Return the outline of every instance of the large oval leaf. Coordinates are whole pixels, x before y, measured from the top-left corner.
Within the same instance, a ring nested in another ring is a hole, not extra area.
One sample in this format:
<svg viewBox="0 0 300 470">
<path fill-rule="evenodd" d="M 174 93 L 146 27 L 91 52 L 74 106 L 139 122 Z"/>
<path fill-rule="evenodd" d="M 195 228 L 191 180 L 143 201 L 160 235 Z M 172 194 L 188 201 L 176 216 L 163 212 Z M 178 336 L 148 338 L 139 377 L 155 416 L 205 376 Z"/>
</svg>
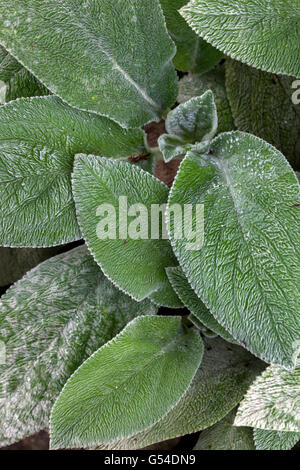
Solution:
<svg viewBox="0 0 300 470">
<path fill-rule="evenodd" d="M 149 317 L 136 318 L 114 339 L 101 348 L 80 367 L 68 381 L 54 406 L 51 417 L 51 448 L 79 447 L 104 443 L 118 438 L 130 436 L 149 427 L 160 419 L 176 404 L 187 389 L 197 370 L 202 358 L 203 348 L 201 338 L 192 330 L 188 330 L 182 325 L 180 317 Z"/>
<path fill-rule="evenodd" d="M 22 0 L 4 0 L 0 6 L 0 42 L 43 83 L 54 93 L 73 106 L 107 116 L 126 127 L 138 127 L 151 120 L 158 120 L 163 111 L 175 103 L 177 91 L 176 74 L 171 62 L 175 52 L 174 44 L 168 36 L 163 15 L 158 0 L 90 0 L 86 2 L 79 0 L 62 0 L 58 1 Z"/>
<path fill-rule="evenodd" d="M 63 103 L 59 98 L 51 97 L 23 99 L 12 102 L 0 108 L 0 242 L 1 246 L 26 247 L 42 247 L 66 243 L 82 237 L 76 220 L 74 204 L 71 189 L 71 174 L 75 154 L 82 151 L 100 153 L 105 156 L 117 158 L 138 155 L 144 151 L 143 131 L 136 129 L 125 130 L 109 119 L 73 109 Z"/>
<path fill-rule="evenodd" d="M 126 162 L 120 162 L 96 156 L 76 155 L 73 178 L 73 189 L 79 223 L 84 237 L 90 250 L 106 275 L 123 290 L 138 300 L 140 300 L 169 285 L 165 267 L 178 265 L 168 240 L 160 238 L 162 234 L 157 232 L 157 238 L 151 238 L 150 222 L 151 207 L 166 204 L 169 190 L 163 183 L 145 171 Z M 131 236 L 130 227 L 132 222 L 136 228 L 135 238 Z M 139 219 L 140 205 L 143 204 L 142 212 L 146 218 Z M 96 227 L 101 223 L 101 235 Z M 131 208 L 134 209 L 132 216 L 128 215 Z"/>
<path fill-rule="evenodd" d="M 204 338 L 205 350 L 203 360 L 188 391 L 174 408 L 161 420 L 152 427 L 130 438 L 117 441 L 100 447 L 104 449 L 138 449 L 158 442 L 199 431 L 213 425 L 223 418 L 231 410 L 238 404 L 253 380 L 264 369 L 264 364 L 241 347 L 229 344 L 220 338 Z"/>
<path fill-rule="evenodd" d="M 205 238 L 203 247 L 199 250 L 187 250 L 187 240 L 174 237 L 174 221 L 170 228 L 171 241 L 181 266 L 194 290 L 221 324 L 245 347 L 262 359 L 292 369 L 295 364 L 295 349 L 300 337 L 300 229 L 300 209 L 294 205 L 300 202 L 300 187 L 295 174 L 281 153 L 272 146 L 253 136 L 239 132 L 219 135 L 214 141 L 208 155 L 188 154 L 182 164 L 170 194 L 169 204 L 204 204 L 205 220 Z"/>
<path fill-rule="evenodd" d="M 47 427 L 51 408 L 67 379 L 87 357 L 118 333 L 131 320 L 139 315 L 155 314 L 157 309 L 148 301 L 137 303 L 114 287 L 104 276 L 84 245 L 44 262 L 28 273 L 2 296 L 0 303 L 0 340 L 4 342 L 6 349 L 6 364 L 0 367 L 0 437 L 1 445 L 8 444 Z"/>
<path fill-rule="evenodd" d="M 285 74 L 300 77 L 300 31 L 299 27 L 300 15 L 300 0 L 274 0 L 270 1 L 260 0 L 247 1 L 243 0 L 191 0 L 189 4 L 181 9 L 181 13 L 190 25 L 199 35 L 229 56 L 260 69 L 278 74 Z"/>
</svg>

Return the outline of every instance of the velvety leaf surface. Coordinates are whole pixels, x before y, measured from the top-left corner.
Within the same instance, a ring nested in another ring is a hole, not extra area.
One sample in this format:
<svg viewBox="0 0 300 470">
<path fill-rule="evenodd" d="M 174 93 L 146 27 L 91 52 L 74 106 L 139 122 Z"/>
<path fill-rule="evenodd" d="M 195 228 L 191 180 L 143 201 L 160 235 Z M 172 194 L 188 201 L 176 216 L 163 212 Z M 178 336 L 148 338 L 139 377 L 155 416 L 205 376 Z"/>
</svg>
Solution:
<svg viewBox="0 0 300 470">
<path fill-rule="evenodd" d="M 213 70 L 203 74 L 191 73 L 182 78 L 179 83 L 179 91 L 178 102 L 183 103 L 196 96 L 200 96 L 210 89 L 214 95 L 214 100 L 217 108 L 218 122 L 218 133 L 230 131 L 235 129 L 231 110 L 227 95 L 225 84 L 225 74 L 224 65 L 215 67 Z"/>
<path fill-rule="evenodd" d="M 59 249 L 58 247 L 48 248 L 6 248 L 0 247 L 0 286 L 6 286 L 20 279 L 26 272 L 34 267 L 38 264 L 56 254 Z"/>
<path fill-rule="evenodd" d="M 186 6 L 181 9 L 181 13 L 191 27 L 203 38 L 229 56 L 256 68 L 275 73 L 300 77 L 300 32 L 299 28 L 300 14 L 300 0 L 274 0 L 270 1 L 260 0 L 191 0 Z"/>
<path fill-rule="evenodd" d="M 291 432 L 287 432 L 273 431 L 261 429 L 254 429 L 253 432 L 256 450 L 291 450 L 297 443 L 300 439 L 300 433 Z"/>
<path fill-rule="evenodd" d="M 156 314 L 156 308 L 148 301 L 137 303 L 114 287 L 105 277 L 90 255 L 86 247 L 81 246 L 44 262 L 28 273 L 2 296 L 0 303 L 0 338 L 6 345 L 6 365 L 0 366 L 0 445 L 8 444 L 40 430 L 47 426 L 51 407 L 68 378 L 86 358 L 115 335 L 131 320 L 141 314 Z"/>
<path fill-rule="evenodd" d="M 278 431 L 300 432 L 300 360 L 298 359 L 296 369 L 291 372 L 285 370 L 277 366 L 273 365 L 266 369 L 260 377 L 252 384 L 240 406 L 235 421 L 235 425 L 240 426 L 244 425 L 262 429 Z"/>
<path fill-rule="evenodd" d="M 202 359 L 203 347 L 200 336 L 194 330 L 188 330 L 182 325 L 180 317 L 136 317 L 118 336 L 101 348 L 84 363 L 68 381 L 54 406 L 51 417 L 51 448 L 79 447 L 104 443 L 122 437 L 130 436 L 149 427 L 164 416 L 170 409 L 174 407 L 189 386 Z"/>
<path fill-rule="evenodd" d="M 237 427 L 233 426 L 236 410 L 232 410 L 227 416 L 213 426 L 201 432 L 199 439 L 193 450 L 205 450 L 255 450 L 252 429 L 245 427 Z"/>
<path fill-rule="evenodd" d="M 5 101 L 7 102 L 22 97 L 41 96 L 49 94 L 49 91 L 27 70 L 10 55 L 4 48 L 0 47 L 0 80 L 6 83 Z"/>
<path fill-rule="evenodd" d="M 140 300 L 163 288 L 168 280 L 164 267 L 174 266 L 178 264 L 168 240 L 160 238 L 151 239 L 150 222 L 151 204 L 157 205 L 166 204 L 169 190 L 162 182 L 138 167 L 127 163 L 95 156 L 76 155 L 73 177 L 73 189 L 79 223 L 84 237 L 91 252 L 103 271 L 116 285 L 135 299 Z M 140 217 L 137 213 L 127 216 L 127 211 L 135 204 L 143 204 L 147 211 L 145 219 Z M 128 198 L 125 212 L 119 208 L 120 196 Z M 109 211 L 106 216 L 103 212 L 106 206 L 102 205 L 109 205 Z M 101 224 L 101 239 L 99 235 L 99 224 Z M 120 225 L 120 213 L 124 221 Z"/>
<path fill-rule="evenodd" d="M 187 240 L 174 238 L 174 221 L 171 220 L 170 233 L 172 244 L 180 264 L 192 287 L 220 324 L 226 328 L 237 341 L 256 355 L 267 362 L 278 364 L 290 369 L 295 366 L 295 346 L 300 339 L 300 255 L 299 251 L 300 237 L 300 212 L 295 204 L 300 202 L 300 188 L 297 178 L 282 154 L 269 144 L 253 136 L 239 132 L 221 134 L 215 139 L 208 155 L 189 153 L 183 161 L 170 194 L 169 204 L 204 204 L 205 222 L 204 246 L 199 250 L 187 250 Z"/>
<path fill-rule="evenodd" d="M 164 134 L 158 138 L 159 147 L 163 154 L 166 162 L 177 156 L 184 155 L 190 150 L 198 148 L 202 151 L 206 150 L 209 143 L 216 133 L 218 125 L 218 117 L 213 95 L 211 91 L 208 91 L 201 96 L 193 98 L 186 102 L 178 106 L 168 114 L 165 125 L 168 134 Z"/>
<path fill-rule="evenodd" d="M 39 247 L 63 244 L 82 237 L 76 220 L 71 188 L 71 174 L 75 153 L 84 151 L 99 153 L 108 157 L 122 158 L 145 151 L 143 139 L 145 134 L 139 129 L 126 130 L 106 118 L 76 110 L 66 105 L 58 98 L 50 96 L 39 98 L 23 99 L 12 102 L 0 108 L 0 244 L 4 246 L 23 247 Z"/>
<path fill-rule="evenodd" d="M 202 73 L 210 69 L 222 59 L 223 53 L 214 48 L 208 43 L 199 37 L 190 27 L 182 17 L 178 10 L 183 6 L 187 4 L 188 0 L 160 0 L 161 5 L 164 13 L 169 34 L 175 43 L 177 50 L 176 54 L 173 60 L 176 69 L 185 72 L 192 70 Z"/>
<path fill-rule="evenodd" d="M 138 127 L 151 120 L 158 120 L 163 111 L 175 103 L 177 92 L 176 74 L 171 62 L 175 52 L 174 44 L 168 36 L 163 15 L 158 0 L 96 0 L 62 0 L 58 1 L 22 0 L 4 0 L 0 6 L 0 42 L 8 50 L 34 74 L 51 91 L 73 106 L 107 116 L 126 127 Z"/>
<path fill-rule="evenodd" d="M 167 268 L 167 274 L 173 288 L 185 306 L 189 309 L 192 314 L 192 322 L 195 316 L 198 321 L 206 327 L 222 337 L 226 340 L 231 342 L 235 342 L 231 335 L 218 323 L 201 300 L 196 294 L 190 285 L 181 268 L 179 267 L 172 268 Z"/>
<path fill-rule="evenodd" d="M 149 299 L 159 306 L 163 306 L 169 308 L 183 308 L 184 306 L 182 302 L 173 288 L 171 284 L 168 279 L 167 279 L 163 287 L 159 290 L 153 293 L 149 296 Z"/>
<path fill-rule="evenodd" d="M 252 133 L 262 138 L 278 148 L 295 167 L 300 168 L 300 110 L 298 105 L 293 104 L 292 99 L 293 90 L 292 85 L 294 78 L 283 76 L 279 76 L 258 70 L 241 63 L 231 60 L 226 60 L 226 85 L 229 99 L 236 126 L 240 130 Z"/>
<path fill-rule="evenodd" d="M 154 443 L 199 431 L 213 425 L 221 419 L 238 404 L 249 386 L 254 379 L 263 369 L 264 365 L 241 347 L 229 344 L 220 338 L 204 338 L 205 350 L 203 360 L 193 381 L 187 392 L 176 406 L 161 420 L 152 427 L 136 435 L 129 439 L 125 439 L 99 447 L 109 449 L 138 449 Z"/>
</svg>

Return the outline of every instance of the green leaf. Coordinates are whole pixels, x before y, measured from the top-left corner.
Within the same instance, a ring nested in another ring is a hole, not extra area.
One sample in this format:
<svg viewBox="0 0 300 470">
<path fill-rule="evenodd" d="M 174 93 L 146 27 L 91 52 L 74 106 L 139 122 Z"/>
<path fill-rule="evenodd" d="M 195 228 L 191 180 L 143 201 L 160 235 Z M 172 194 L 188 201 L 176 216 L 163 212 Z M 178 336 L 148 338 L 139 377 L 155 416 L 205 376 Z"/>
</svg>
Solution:
<svg viewBox="0 0 300 470">
<path fill-rule="evenodd" d="M 162 182 L 143 170 L 131 164 L 94 156 L 76 155 L 73 178 L 73 189 L 79 223 L 84 237 L 91 252 L 105 274 L 122 290 L 137 300 L 140 300 L 163 288 L 168 280 L 164 267 L 173 266 L 178 264 L 168 240 L 161 238 L 161 234 L 157 232 L 157 239 L 153 238 L 150 229 L 154 217 L 150 220 L 151 206 L 155 204 L 157 208 L 160 204 L 164 213 L 169 190 Z M 120 216 L 123 220 L 120 225 Z"/>
<path fill-rule="evenodd" d="M 130 438 L 116 441 L 100 448 L 117 449 L 138 449 L 154 443 L 199 431 L 213 425 L 221 419 L 238 404 L 253 380 L 263 369 L 263 364 L 238 345 L 230 345 L 220 338 L 204 338 L 205 350 L 203 360 L 189 389 L 177 405 L 161 420 L 152 427 Z"/>
<path fill-rule="evenodd" d="M 104 115 L 127 127 L 137 127 L 153 120 L 158 120 L 166 109 L 174 104 L 177 94 L 177 81 L 175 71 L 171 62 L 175 52 L 175 48 L 167 33 L 164 19 L 158 0 L 100 0 L 91 0 L 85 3 L 80 0 L 49 2 L 15 0 L 13 4 L 10 0 L 4 0 L 0 6 L 0 42 L 10 52 L 52 92 L 74 107 Z"/>
<path fill-rule="evenodd" d="M 200 36 L 227 55 L 256 68 L 278 74 L 285 74 L 300 77 L 300 32 L 299 28 L 300 14 L 300 0 L 249 1 L 241 0 L 191 0 L 189 4 L 182 8 L 180 12 L 189 24 Z"/>
<path fill-rule="evenodd" d="M 273 365 L 267 368 L 259 378 L 252 384 L 247 393 L 239 408 L 235 421 L 235 426 L 249 426 L 261 429 L 279 431 L 300 432 L 300 397 L 299 393 L 300 387 L 300 358 L 298 358 L 296 369 L 291 372 L 285 370 L 277 366 Z"/>
<path fill-rule="evenodd" d="M 285 432 L 273 431 L 261 429 L 253 429 L 255 445 L 257 450 L 289 450 L 293 448 L 297 443 L 300 439 L 300 433 L 289 432 Z"/>
<path fill-rule="evenodd" d="M 19 63 L 4 49 L 0 46 L 0 80 L 4 81 L 6 85 L 5 100 L 7 102 L 22 97 L 41 96 L 49 94 L 48 90 L 27 70 Z"/>
<path fill-rule="evenodd" d="M 200 437 L 195 446 L 194 449 L 199 451 L 204 450 L 255 450 L 253 439 L 252 428 L 242 427 L 238 428 L 233 426 L 234 418 L 237 410 L 232 410 L 227 416 L 210 428 L 201 432 Z"/>
<path fill-rule="evenodd" d="M 185 155 L 187 151 L 195 149 L 203 151 L 207 149 L 209 143 L 216 133 L 218 125 L 218 117 L 213 95 L 211 91 L 208 91 L 203 95 L 192 99 L 185 103 L 181 104 L 168 114 L 165 125 L 168 134 L 164 134 L 158 138 L 159 147 L 164 156 L 165 161 L 167 162 L 176 157 L 181 155 Z"/>
<path fill-rule="evenodd" d="M 206 325 L 205 327 L 219 335 L 229 342 L 235 342 L 231 335 L 218 323 L 210 312 L 193 290 L 180 267 L 176 267 L 174 268 L 167 268 L 167 273 L 170 283 L 185 306 L 189 309 L 192 314 L 191 319 L 193 321 L 195 316 L 199 323 Z"/>
<path fill-rule="evenodd" d="M 153 293 L 149 296 L 149 299 L 153 301 L 156 305 L 175 309 L 179 308 L 183 308 L 184 306 L 180 299 L 176 293 L 168 279 L 167 279 L 163 287 L 159 290 Z M 169 268 L 172 269 L 174 268 Z"/>
<path fill-rule="evenodd" d="M 218 66 L 209 72 L 202 74 L 198 74 L 194 73 L 186 75 L 179 81 L 179 91 L 178 102 L 183 103 L 196 96 L 199 96 L 203 94 L 208 90 L 212 90 L 217 109 L 218 121 L 218 133 L 230 131 L 235 129 L 231 110 L 227 95 L 225 84 L 225 70 L 223 64 L 222 66 Z"/>
<path fill-rule="evenodd" d="M 289 161 L 297 167 L 300 168 L 300 113 L 299 106 L 293 104 L 292 99 L 293 90 L 292 85 L 294 79 L 290 77 L 276 75 L 254 69 L 243 64 L 232 60 L 226 60 L 226 85 L 229 99 L 236 126 L 240 130 L 255 134 L 273 145 L 284 154 Z"/>
<path fill-rule="evenodd" d="M 171 217 L 170 234 L 173 247 L 180 264 L 190 284 L 217 320 L 241 344 L 262 359 L 292 369 L 295 365 L 295 343 L 300 340 L 300 249 L 300 212 L 295 204 L 300 202 L 300 187 L 294 173 L 281 153 L 259 138 L 239 132 L 221 134 L 213 142 L 208 155 L 188 153 L 181 165 L 169 197 L 169 208 L 174 204 L 204 204 L 205 222 L 205 234 L 203 247 L 198 250 L 190 250 L 186 238 L 176 238 L 174 221 Z"/>
<path fill-rule="evenodd" d="M 104 276 L 84 245 L 44 262 L 28 273 L 2 296 L 0 303 L 0 339 L 5 343 L 7 364 L 0 367 L 0 440 L 2 445 L 8 444 L 28 435 L 32 434 L 47 426 L 51 407 L 66 381 L 82 362 L 117 333 L 131 320 L 141 314 L 156 314 L 156 308 L 148 301 L 137 303 L 116 289 Z"/>
<path fill-rule="evenodd" d="M 34 267 L 38 264 L 56 254 L 59 249 L 58 247 L 48 248 L 6 248 L 0 247 L 0 258 L 1 262 L 0 279 L 0 286 L 6 286 L 20 279 L 26 272 Z"/>
<path fill-rule="evenodd" d="M 80 238 L 81 234 L 76 219 L 71 187 L 71 174 L 75 153 L 85 151 L 111 157 L 124 158 L 130 155 L 145 152 L 143 139 L 145 134 L 139 129 L 125 130 L 113 122 L 105 118 L 73 109 L 57 98 L 49 96 L 41 98 L 22 99 L 0 107 L 0 244 L 4 246 L 23 247 L 42 247 L 63 244 Z"/>
<path fill-rule="evenodd" d="M 84 363 L 68 381 L 53 408 L 51 419 L 51 448 L 70 447 L 79 447 L 104 443 L 122 437 L 128 437 L 152 425 L 174 407 L 189 386 L 197 370 L 202 358 L 203 346 L 201 339 L 193 330 L 188 330 L 182 325 L 180 317 L 139 317 L 132 321 L 118 336 L 101 348 Z"/>
<path fill-rule="evenodd" d="M 192 29 L 188 25 L 179 13 L 179 9 L 186 4 L 189 0 L 160 0 L 166 20 L 168 31 L 176 45 L 177 51 L 173 61 L 176 68 L 181 71 L 186 72 L 192 70 L 203 73 L 211 68 L 221 60 L 224 55 L 205 41 L 198 37 Z"/>
</svg>

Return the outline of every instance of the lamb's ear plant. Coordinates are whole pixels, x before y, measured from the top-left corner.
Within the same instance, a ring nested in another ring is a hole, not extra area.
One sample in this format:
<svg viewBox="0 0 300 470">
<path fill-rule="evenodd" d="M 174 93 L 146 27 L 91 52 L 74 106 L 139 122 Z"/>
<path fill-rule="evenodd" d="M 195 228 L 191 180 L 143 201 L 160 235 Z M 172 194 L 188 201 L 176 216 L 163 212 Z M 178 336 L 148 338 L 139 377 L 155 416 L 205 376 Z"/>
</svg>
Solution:
<svg viewBox="0 0 300 470">
<path fill-rule="evenodd" d="M 30 0 L 2 0 L 0 7 L 0 76 L 5 104 L 0 107 L 0 226 L 1 286 L 12 284 L 0 301 L 0 445 L 7 445 L 49 427 L 52 448 L 137 449 L 162 441 L 203 430 L 194 449 L 292 449 L 300 439 L 300 245 L 299 124 L 299 110 L 290 97 L 294 78 L 300 76 L 300 1 L 158 0 L 65 0 L 57 2 Z M 171 188 L 159 180 L 158 161 L 162 165 L 180 166 Z M 156 147 L 149 147 L 145 131 L 161 120 L 166 120 Z"/>
</svg>

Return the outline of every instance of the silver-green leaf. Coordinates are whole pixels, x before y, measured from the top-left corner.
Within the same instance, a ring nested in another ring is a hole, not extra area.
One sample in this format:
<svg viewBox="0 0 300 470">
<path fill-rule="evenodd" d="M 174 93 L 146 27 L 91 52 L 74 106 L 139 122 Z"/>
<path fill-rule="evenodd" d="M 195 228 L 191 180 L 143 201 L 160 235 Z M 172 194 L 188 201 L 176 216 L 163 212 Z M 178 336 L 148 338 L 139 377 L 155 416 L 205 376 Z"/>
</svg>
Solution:
<svg viewBox="0 0 300 470">
<path fill-rule="evenodd" d="M 182 324 L 180 317 L 159 317 L 149 316 L 136 318 L 117 336 L 92 355 L 73 375 L 68 381 L 53 408 L 50 425 L 52 448 L 91 446 L 130 436 L 151 426 L 172 409 L 187 390 L 201 362 L 203 351 L 202 341 L 195 331 L 186 329 Z"/>
<path fill-rule="evenodd" d="M 72 106 L 106 116 L 126 127 L 138 127 L 152 120 L 158 120 L 166 109 L 175 103 L 177 92 L 177 81 L 172 59 L 175 53 L 175 47 L 167 33 L 164 17 L 158 0 L 90 0 L 62 0 L 58 1 L 22 0 L 2 0 L 0 7 L 0 43 L 29 70 L 52 92 Z"/>
<path fill-rule="evenodd" d="M 85 151 L 115 158 L 123 158 L 145 152 L 143 131 L 139 129 L 125 130 L 109 119 L 77 110 L 70 107 L 57 98 L 50 96 L 39 98 L 26 98 L 12 102 L 0 108 L 0 242 L 1 246 L 22 247 L 43 247 L 62 244 L 81 238 L 81 234 L 77 223 L 71 187 L 71 174 L 73 166 L 74 154 Z"/>
<path fill-rule="evenodd" d="M 253 432 L 256 450 L 291 450 L 300 440 L 300 433 L 290 432 L 284 432 L 261 429 L 254 429 Z"/>
<path fill-rule="evenodd" d="M 50 411 L 53 404 L 70 375 L 96 350 L 118 333 L 130 321 L 139 315 L 155 314 L 157 310 L 149 300 L 137 303 L 114 287 L 104 276 L 84 245 L 44 262 L 28 273 L 2 296 L 0 303 L 0 340 L 4 342 L 6 349 L 6 364 L 0 366 L 0 437 L 1 445 L 8 444 L 34 433 L 48 426 Z"/>
<path fill-rule="evenodd" d="M 105 274 L 121 289 L 138 301 L 165 287 L 168 279 L 164 268 L 178 265 L 168 239 L 162 239 L 162 233 L 156 230 L 153 238 L 151 227 L 155 217 L 150 217 L 152 208 L 161 206 L 164 213 L 169 191 L 167 186 L 147 172 L 132 164 L 95 156 L 77 155 L 75 159 L 73 178 L 73 190 L 79 223 L 85 240 L 91 252 Z"/>
<path fill-rule="evenodd" d="M 295 352 L 300 336 L 300 251 L 300 211 L 296 204 L 300 203 L 300 186 L 295 174 L 282 154 L 273 147 L 257 137 L 239 132 L 222 134 L 214 140 L 207 155 L 189 153 L 183 162 L 170 193 L 169 204 L 203 204 L 205 216 L 205 234 L 203 247 L 198 250 L 187 250 L 187 240 L 175 238 L 174 223 L 171 219 L 170 234 L 172 244 L 180 264 L 192 287 L 218 321 L 240 344 L 265 361 L 281 365 L 289 369 L 295 367 Z"/>
<path fill-rule="evenodd" d="M 260 0 L 251 1 L 239 0 L 192 0 L 181 9 L 181 13 L 188 23 L 200 36 L 232 58 L 238 60 L 256 68 L 278 74 L 283 74 L 300 77 L 300 31 L 299 27 L 300 15 L 300 0 L 274 0 L 270 1 Z"/>
</svg>

